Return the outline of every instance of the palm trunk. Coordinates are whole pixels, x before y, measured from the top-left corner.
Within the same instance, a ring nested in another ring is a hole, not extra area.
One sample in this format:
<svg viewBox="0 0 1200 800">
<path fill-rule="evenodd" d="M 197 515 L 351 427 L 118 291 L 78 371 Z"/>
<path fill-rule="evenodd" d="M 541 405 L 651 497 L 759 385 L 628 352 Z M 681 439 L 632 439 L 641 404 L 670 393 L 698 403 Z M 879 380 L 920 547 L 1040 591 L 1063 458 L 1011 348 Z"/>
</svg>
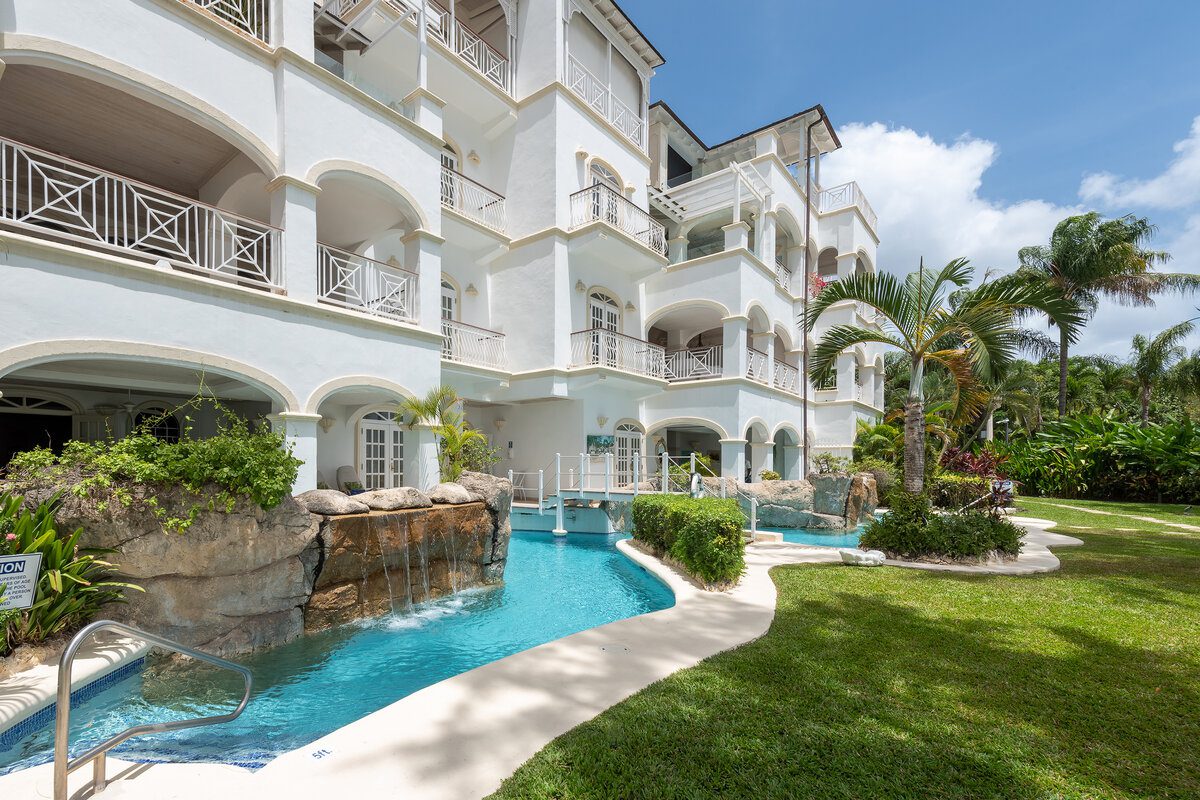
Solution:
<svg viewBox="0 0 1200 800">
<path fill-rule="evenodd" d="M 1141 410 L 1140 418 L 1141 426 L 1146 427 L 1149 423 L 1149 410 L 1151 399 L 1151 386 L 1141 386 L 1139 393 L 1139 398 Z"/>
<path fill-rule="evenodd" d="M 904 470 L 903 483 L 905 491 L 914 494 L 919 493 L 923 490 L 925 465 L 925 425 L 923 399 L 910 396 L 905 407 L 904 440 Z"/>
<path fill-rule="evenodd" d="M 1068 330 L 1064 327 L 1060 327 L 1059 379 L 1058 402 L 1058 415 L 1060 419 L 1066 416 L 1067 400 L 1068 357 L 1069 335 Z"/>
</svg>

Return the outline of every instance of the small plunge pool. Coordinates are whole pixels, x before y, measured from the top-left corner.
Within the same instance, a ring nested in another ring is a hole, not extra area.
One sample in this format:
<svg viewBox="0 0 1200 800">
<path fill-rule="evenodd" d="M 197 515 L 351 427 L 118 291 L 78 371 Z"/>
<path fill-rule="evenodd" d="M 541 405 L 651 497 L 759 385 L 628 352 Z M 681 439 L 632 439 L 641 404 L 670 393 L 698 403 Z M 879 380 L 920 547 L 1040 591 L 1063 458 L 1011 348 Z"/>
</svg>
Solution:
<svg viewBox="0 0 1200 800">
<path fill-rule="evenodd" d="M 758 531 L 782 533 L 784 542 L 835 548 L 857 548 L 864 526 L 860 526 L 852 530 L 844 531 L 834 531 L 814 529 L 792 528 L 778 528 L 759 526 Z"/>
<path fill-rule="evenodd" d="M 615 549 L 622 535 L 576 534 L 558 538 L 547 532 L 513 531 L 503 586 L 471 590 L 418 606 L 395 617 L 376 618 L 301 637 L 292 643 L 238 659 L 254 671 L 254 696 L 241 718 L 232 723 L 132 739 L 113 750 L 115 757 L 137 761 L 205 761 L 229 763 L 255 768 L 429 685 L 512 654 L 599 625 L 673 606 L 674 595 L 661 583 Z M 177 665 L 153 662 L 72 709 L 72 756 L 133 724 L 227 713 L 241 694 L 240 677 L 190 662 Z M 0 775 L 53 760 L 53 720 L 45 727 L 0 749 Z"/>
</svg>

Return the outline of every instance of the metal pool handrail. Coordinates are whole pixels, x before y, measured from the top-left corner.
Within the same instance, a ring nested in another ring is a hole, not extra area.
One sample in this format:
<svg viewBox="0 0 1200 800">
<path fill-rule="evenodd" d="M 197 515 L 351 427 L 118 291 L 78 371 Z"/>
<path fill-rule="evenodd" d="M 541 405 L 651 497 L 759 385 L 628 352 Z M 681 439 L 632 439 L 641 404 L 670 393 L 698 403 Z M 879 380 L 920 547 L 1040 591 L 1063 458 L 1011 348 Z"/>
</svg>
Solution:
<svg viewBox="0 0 1200 800">
<path fill-rule="evenodd" d="M 53 799 L 66 800 L 68 796 L 68 774 L 94 760 L 92 794 L 100 792 L 107 784 L 105 773 L 107 751 L 128 739 L 137 736 L 230 722 L 240 716 L 249 701 L 253 683 L 252 674 L 248 668 L 125 624 L 113 621 L 101 620 L 87 625 L 76 634 L 63 652 L 59 660 L 55 731 Z M 133 726 L 96 745 L 75 759 L 69 759 L 68 755 L 72 664 L 78 650 L 85 640 L 100 630 L 111 630 L 124 633 L 158 646 L 242 675 L 245 685 L 244 695 L 236 708 L 230 714 Z"/>
</svg>

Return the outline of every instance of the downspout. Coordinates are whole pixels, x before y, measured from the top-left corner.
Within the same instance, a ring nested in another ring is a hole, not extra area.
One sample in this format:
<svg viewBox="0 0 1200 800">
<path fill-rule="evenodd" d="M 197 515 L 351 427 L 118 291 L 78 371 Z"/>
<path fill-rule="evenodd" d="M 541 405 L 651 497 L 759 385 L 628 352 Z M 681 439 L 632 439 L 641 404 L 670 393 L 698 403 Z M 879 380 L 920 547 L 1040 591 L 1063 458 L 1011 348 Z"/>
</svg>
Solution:
<svg viewBox="0 0 1200 800">
<path fill-rule="evenodd" d="M 808 321 L 810 286 L 810 253 L 808 245 L 810 238 L 810 222 L 813 206 L 811 197 L 812 183 L 811 179 L 812 165 L 811 151 L 812 129 L 824 121 L 821 117 L 807 126 L 805 132 L 805 184 L 804 193 L 805 199 L 804 236 L 804 274 L 802 283 L 803 303 L 803 321 L 801 333 L 802 345 L 802 374 L 801 378 L 802 390 L 802 446 L 801 479 L 808 479 L 810 458 L 809 435 L 809 362 Z"/>
</svg>

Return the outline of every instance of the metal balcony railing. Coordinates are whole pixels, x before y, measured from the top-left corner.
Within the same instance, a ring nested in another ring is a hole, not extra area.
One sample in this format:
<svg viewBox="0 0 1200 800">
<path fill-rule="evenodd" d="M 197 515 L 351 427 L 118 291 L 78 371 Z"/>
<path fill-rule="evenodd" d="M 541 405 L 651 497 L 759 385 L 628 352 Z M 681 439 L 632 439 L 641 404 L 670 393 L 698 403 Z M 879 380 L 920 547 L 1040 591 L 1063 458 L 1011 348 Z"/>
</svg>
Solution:
<svg viewBox="0 0 1200 800">
<path fill-rule="evenodd" d="M 855 181 L 822 190 L 819 196 L 818 209 L 819 213 L 828 213 L 846 208 L 857 207 L 873 232 L 877 232 L 877 216 L 861 189 Z"/>
<path fill-rule="evenodd" d="M 426 7 L 427 28 L 430 35 L 439 41 L 454 53 L 469 67 L 506 92 L 512 94 L 510 60 L 497 51 L 457 17 L 453 17 L 446 8 L 432 0 L 428 0 Z M 419 19 L 419 0 L 388 0 L 389 4 L 404 14 L 410 14 Z"/>
<path fill-rule="evenodd" d="M 443 349 L 442 359 L 449 361 L 498 369 L 507 369 L 507 363 L 504 334 L 453 320 L 442 320 Z"/>
<path fill-rule="evenodd" d="M 721 376 L 723 367 L 723 347 L 719 345 L 701 348 L 689 348 L 666 353 L 665 377 L 672 382 L 680 382 Z"/>
<path fill-rule="evenodd" d="M 577 367 L 597 365 L 649 377 L 662 379 L 665 375 L 665 348 L 646 341 L 608 330 L 594 328 L 571 333 L 571 367 Z"/>
<path fill-rule="evenodd" d="M 654 252 L 665 257 L 667 253 L 666 233 L 664 226 L 613 188 L 605 184 L 596 184 L 570 195 L 571 219 L 572 229 L 597 221 L 602 221 L 635 239 Z"/>
<path fill-rule="evenodd" d="M 645 124 L 638 112 L 630 108 L 613 94 L 607 84 L 589 70 L 576 57 L 568 55 L 567 84 L 586 104 L 597 112 L 641 148 L 645 148 Z"/>
<path fill-rule="evenodd" d="M 409 322 L 417 320 L 418 278 L 417 273 L 319 243 L 318 248 L 318 295 L 320 301 L 371 314 Z"/>
<path fill-rule="evenodd" d="M 746 377 L 757 382 L 763 383 L 767 383 L 768 375 L 768 359 L 767 354 L 750 346 L 747 350 L 747 364 Z"/>
<path fill-rule="evenodd" d="M 441 171 L 441 203 L 443 207 L 453 210 L 495 231 L 504 232 L 506 223 L 505 212 L 505 198 L 501 195 L 447 166 L 443 165 Z"/>
<path fill-rule="evenodd" d="M 182 1 L 199 7 L 221 20 L 265 43 L 269 42 L 269 18 L 268 14 L 269 0 L 182 0 Z"/>
<path fill-rule="evenodd" d="M 0 222 L 40 237 L 65 241 L 85 247 L 113 251 L 239 284 L 271 289 L 283 287 L 280 265 L 280 230 L 264 223 L 244 218 L 186 197 L 10 140 L 0 138 Z"/>
</svg>

